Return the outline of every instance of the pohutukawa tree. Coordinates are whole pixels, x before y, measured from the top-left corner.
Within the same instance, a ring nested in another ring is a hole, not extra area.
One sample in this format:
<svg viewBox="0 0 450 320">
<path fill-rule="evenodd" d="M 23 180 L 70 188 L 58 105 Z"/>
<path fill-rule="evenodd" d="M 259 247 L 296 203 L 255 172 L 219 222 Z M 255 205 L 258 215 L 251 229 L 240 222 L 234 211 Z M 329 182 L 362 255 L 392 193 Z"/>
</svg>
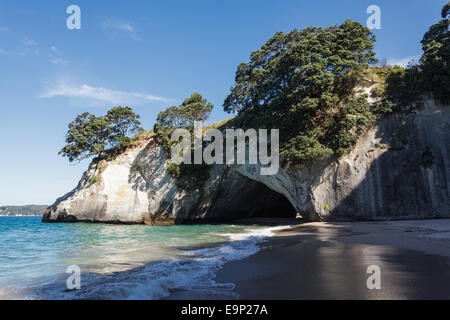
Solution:
<svg viewBox="0 0 450 320">
<path fill-rule="evenodd" d="M 442 18 L 445 19 L 450 15 L 450 2 L 447 3 L 447 4 L 443 6 L 441 13 Z"/>
<path fill-rule="evenodd" d="M 154 130 L 159 140 L 167 152 L 170 148 L 170 137 L 173 131 L 178 128 L 186 128 L 192 132 L 194 128 L 194 122 L 199 121 L 203 122 L 208 118 L 214 106 L 198 93 L 193 93 L 189 98 L 185 99 L 183 103 L 179 106 L 172 106 L 161 112 L 158 115 Z"/>
<path fill-rule="evenodd" d="M 121 106 L 110 109 L 107 113 L 106 119 L 111 125 L 111 132 L 109 136 L 109 141 L 111 145 L 115 146 L 128 143 L 130 138 L 129 139 L 129 135 L 137 132 L 142 131 L 141 124 L 139 120 L 141 117 L 133 112 L 132 108 L 128 107 L 119 107 Z"/>
<path fill-rule="evenodd" d="M 155 134 L 166 152 L 170 155 L 172 143 L 171 136 L 175 129 L 182 128 L 189 130 L 193 134 L 195 120 L 202 122 L 208 118 L 213 108 L 213 104 L 204 99 L 200 93 L 193 93 L 189 98 L 185 99 L 183 103 L 179 106 L 172 106 L 163 111 L 158 114 L 157 121 L 154 127 Z M 170 162 L 166 165 L 170 177 L 179 179 L 178 186 L 183 189 L 196 189 L 200 188 L 209 176 L 208 166 L 204 165 L 178 165 Z"/>
<path fill-rule="evenodd" d="M 143 130 L 140 126 L 141 124 L 139 120 L 140 116 L 134 113 L 130 107 L 120 107 L 111 108 L 105 116 L 98 117 L 87 112 L 77 116 L 75 120 L 70 123 L 68 127 L 69 129 L 66 136 L 66 145 L 58 152 L 64 157 L 68 157 L 70 162 L 78 161 L 95 156 L 101 155 L 107 150 L 118 146 L 125 145 L 130 141 L 129 135 Z"/>
<path fill-rule="evenodd" d="M 447 18 L 450 13 L 450 1 L 443 8 L 441 14 L 443 19 L 434 24 L 423 37 L 422 44 L 422 48 L 424 52 L 421 58 L 421 67 L 423 74 L 424 89 L 432 92 L 435 97 L 443 102 L 443 103 L 450 104 L 450 34 L 449 30 L 450 22 L 448 18 Z"/>
<path fill-rule="evenodd" d="M 340 155 L 353 144 L 362 128 L 373 120 L 369 105 L 365 99 L 356 97 L 354 87 L 363 83 L 369 64 L 376 62 L 373 46 L 376 38 L 370 31 L 359 23 L 347 20 L 342 25 L 325 28 L 310 27 L 299 31 L 295 29 L 289 33 L 278 32 L 259 49 L 251 54 L 249 62 L 240 64 L 236 73 L 236 83 L 224 103 L 224 110 L 231 113 L 238 113 L 237 124 L 242 127 L 267 128 L 280 128 L 280 152 L 288 161 L 300 163 L 321 159 L 327 155 Z"/>
<path fill-rule="evenodd" d="M 183 121 L 187 124 L 189 128 L 193 128 L 195 121 L 203 122 L 203 121 L 207 120 L 213 108 L 213 104 L 212 104 L 202 97 L 202 95 L 198 93 L 193 93 L 189 98 L 185 99 L 179 108 L 182 114 Z"/>
<path fill-rule="evenodd" d="M 449 30 L 450 24 L 448 17 L 450 13 L 450 1 L 441 10 L 442 19 L 429 28 L 421 41 L 422 45 L 423 53 L 418 64 L 410 63 L 406 68 L 396 67 L 384 69 L 389 73 L 386 79 L 386 89 L 385 96 L 382 101 L 380 110 L 397 111 L 405 109 L 408 110 L 416 104 L 421 104 L 422 95 L 432 93 L 435 99 L 446 105 L 450 104 L 450 34 Z"/>
</svg>

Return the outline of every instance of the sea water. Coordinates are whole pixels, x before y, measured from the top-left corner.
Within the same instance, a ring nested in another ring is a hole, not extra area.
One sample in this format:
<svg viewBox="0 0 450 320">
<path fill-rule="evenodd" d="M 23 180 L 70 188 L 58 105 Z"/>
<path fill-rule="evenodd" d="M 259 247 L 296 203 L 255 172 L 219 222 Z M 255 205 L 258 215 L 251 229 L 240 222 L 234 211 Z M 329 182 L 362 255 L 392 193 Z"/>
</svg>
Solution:
<svg viewBox="0 0 450 320">
<path fill-rule="evenodd" d="M 273 235 L 273 231 L 282 227 L 265 227 L 254 225 L 207 225 L 161 226 L 93 224 L 82 223 L 72 224 L 43 224 L 40 217 L 0 217 L 0 299 L 163 299 L 178 291 L 198 293 L 211 298 L 236 298 L 233 292 L 234 284 L 215 283 L 214 279 L 216 271 L 229 261 L 242 259 L 258 252 L 260 242 Z M 81 271 L 81 288 L 77 290 L 67 290 L 67 280 L 71 275 L 66 273 L 68 266 L 77 265 Z"/>
</svg>

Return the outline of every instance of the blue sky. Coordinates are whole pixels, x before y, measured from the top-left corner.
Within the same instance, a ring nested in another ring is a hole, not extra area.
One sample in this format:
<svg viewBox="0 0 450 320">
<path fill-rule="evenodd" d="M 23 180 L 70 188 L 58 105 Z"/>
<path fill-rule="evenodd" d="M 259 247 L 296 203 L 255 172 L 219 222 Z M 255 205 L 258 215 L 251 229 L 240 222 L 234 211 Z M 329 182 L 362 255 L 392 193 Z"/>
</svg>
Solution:
<svg viewBox="0 0 450 320">
<path fill-rule="evenodd" d="M 342 23 L 347 17 L 365 24 L 368 16 L 365 9 L 373 3 L 381 8 L 382 30 L 374 30 L 377 37 L 376 51 L 378 58 L 386 58 L 392 63 L 405 64 L 410 58 L 421 57 L 420 40 L 428 28 L 439 19 L 440 10 L 447 0 L 370 0 L 322 0 L 268 1 L 264 0 L 182 1 L 108 1 L 0 0 L 0 205 L 49 204 L 75 186 L 89 163 L 71 164 L 57 153 L 63 145 L 67 125 L 76 115 L 86 111 L 100 115 L 115 105 L 128 105 L 141 115 L 144 126 L 151 129 L 158 112 L 170 105 L 176 104 L 195 91 L 200 92 L 216 106 L 209 122 L 217 121 L 230 116 L 222 111 L 222 103 L 234 81 L 234 74 L 239 63 L 248 61 L 250 53 L 258 48 L 277 31 L 287 32 L 294 28 L 300 29 L 312 25 L 323 27 Z M 82 30 L 68 30 L 66 26 L 66 8 L 73 3 L 81 7 Z"/>
</svg>

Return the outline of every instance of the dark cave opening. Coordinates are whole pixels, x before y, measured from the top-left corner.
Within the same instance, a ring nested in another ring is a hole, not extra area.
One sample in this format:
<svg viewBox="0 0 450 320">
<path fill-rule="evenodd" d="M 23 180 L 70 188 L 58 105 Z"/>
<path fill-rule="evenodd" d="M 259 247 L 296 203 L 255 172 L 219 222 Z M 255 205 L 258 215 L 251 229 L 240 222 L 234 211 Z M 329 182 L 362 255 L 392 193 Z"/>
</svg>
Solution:
<svg viewBox="0 0 450 320">
<path fill-rule="evenodd" d="M 247 194 L 252 201 L 247 202 L 248 207 L 245 205 L 246 217 L 260 217 L 283 218 L 296 218 L 297 214 L 297 211 L 285 196 L 269 188 L 260 182 L 252 181 L 255 184 Z"/>
<path fill-rule="evenodd" d="M 282 194 L 271 189 L 263 183 L 249 178 L 236 171 L 232 171 L 222 180 L 219 188 L 216 193 L 212 196 L 212 206 L 208 209 L 207 214 L 198 219 L 194 219 L 195 224 L 200 221 L 210 223 L 214 221 L 219 222 L 227 222 L 252 218 L 264 218 L 273 221 L 270 223 L 276 223 L 274 219 L 281 219 L 297 220 L 297 211 L 288 199 Z"/>
<path fill-rule="evenodd" d="M 219 194 L 212 209 L 209 211 L 215 215 L 208 218 L 229 219 L 229 220 L 253 217 L 276 218 L 290 218 L 295 219 L 297 215 L 297 211 L 285 196 L 279 193 L 274 191 L 262 183 L 248 178 L 237 173 L 233 178 L 230 184 L 226 184 Z"/>
</svg>

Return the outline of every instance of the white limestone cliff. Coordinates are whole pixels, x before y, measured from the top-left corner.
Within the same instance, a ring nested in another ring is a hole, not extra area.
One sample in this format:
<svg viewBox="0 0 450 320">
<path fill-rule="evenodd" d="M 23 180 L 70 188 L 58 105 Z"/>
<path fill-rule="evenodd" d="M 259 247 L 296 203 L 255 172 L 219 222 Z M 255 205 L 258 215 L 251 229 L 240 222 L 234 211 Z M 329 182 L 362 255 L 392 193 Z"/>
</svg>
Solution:
<svg viewBox="0 0 450 320">
<path fill-rule="evenodd" d="M 393 114 L 380 119 L 375 126 L 362 135 L 351 152 L 338 160 L 328 159 L 309 166 L 292 166 L 281 168 L 275 176 L 261 176 L 258 165 L 216 165 L 211 168 L 209 178 L 200 190 L 188 191 L 178 189 L 176 180 L 170 178 L 166 170 L 166 155 L 154 138 L 150 138 L 116 156 L 102 160 L 94 160 L 75 189 L 55 202 L 45 213 L 43 222 L 68 222 L 85 221 L 89 222 L 165 224 L 186 223 L 201 220 L 205 221 L 224 220 L 256 215 L 289 216 L 299 213 L 308 220 L 357 220 L 416 219 L 438 217 L 450 217 L 450 109 L 427 101 L 424 108 L 410 113 Z M 431 166 L 424 165 L 423 158 L 426 150 L 432 154 L 433 162 Z"/>
</svg>

